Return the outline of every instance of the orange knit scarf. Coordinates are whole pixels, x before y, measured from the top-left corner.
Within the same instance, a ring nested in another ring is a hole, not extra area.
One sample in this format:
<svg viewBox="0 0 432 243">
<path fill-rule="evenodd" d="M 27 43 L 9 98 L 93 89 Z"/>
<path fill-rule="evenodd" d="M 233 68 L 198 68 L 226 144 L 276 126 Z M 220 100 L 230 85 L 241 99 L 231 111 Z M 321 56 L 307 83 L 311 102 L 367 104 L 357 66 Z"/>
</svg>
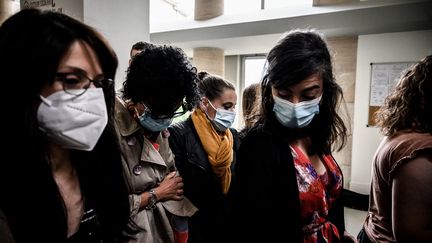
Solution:
<svg viewBox="0 0 432 243">
<path fill-rule="evenodd" d="M 191 114 L 192 121 L 197 132 L 204 149 L 207 153 L 209 161 L 215 174 L 219 177 L 224 195 L 228 192 L 231 180 L 231 169 L 230 167 L 233 160 L 233 137 L 231 132 L 228 128 L 225 132 L 217 132 L 210 122 L 207 118 L 205 114 L 202 110 L 198 108 Z"/>
</svg>

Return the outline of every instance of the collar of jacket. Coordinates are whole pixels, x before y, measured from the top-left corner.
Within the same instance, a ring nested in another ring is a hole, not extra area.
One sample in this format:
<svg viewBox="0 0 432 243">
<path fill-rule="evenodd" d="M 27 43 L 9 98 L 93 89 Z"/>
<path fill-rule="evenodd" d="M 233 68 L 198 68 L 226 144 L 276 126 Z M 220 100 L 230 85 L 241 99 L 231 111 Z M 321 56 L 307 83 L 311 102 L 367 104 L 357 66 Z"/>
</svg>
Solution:
<svg viewBox="0 0 432 243">
<path fill-rule="evenodd" d="M 117 96 L 115 102 L 115 116 L 117 127 L 122 137 L 123 136 L 129 136 L 134 133 L 140 130 L 141 128 L 140 124 L 135 120 L 129 112 L 127 108 L 127 106 L 125 102 L 122 98 Z"/>
</svg>

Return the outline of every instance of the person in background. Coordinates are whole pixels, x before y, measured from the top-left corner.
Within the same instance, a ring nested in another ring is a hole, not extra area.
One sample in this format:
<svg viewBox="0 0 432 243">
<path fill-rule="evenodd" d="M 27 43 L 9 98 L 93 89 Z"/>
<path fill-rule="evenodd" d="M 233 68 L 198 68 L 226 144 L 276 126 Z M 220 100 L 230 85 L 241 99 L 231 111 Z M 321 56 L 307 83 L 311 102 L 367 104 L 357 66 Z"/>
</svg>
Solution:
<svg viewBox="0 0 432 243">
<path fill-rule="evenodd" d="M 4 214 L 0 226 L 7 221 L 10 232 L 0 238 L 20 242 L 122 242 L 128 239 L 124 232 L 132 236 L 135 230 L 131 227 L 127 188 L 123 176 L 121 158 L 118 141 L 113 124 L 114 90 L 113 81 L 118 63 L 117 58 L 111 47 L 101 35 L 92 28 L 74 19 L 60 13 L 33 9 L 24 9 L 6 20 L 0 27 L 0 69 L 5 90 L 20 94 L 11 100 L 2 95 L 3 113 L 8 117 L 3 123 L 9 132 L 3 133 L 3 138 L 8 141 L 2 147 L 3 155 L 7 157 L 0 164 L 0 209 Z"/>
<path fill-rule="evenodd" d="M 234 121 L 237 98 L 234 85 L 227 80 L 215 75 L 211 75 L 206 72 L 200 72 L 198 88 L 202 96 L 200 106 L 192 112 L 189 118 L 184 121 L 172 125 L 169 129 L 171 135 L 169 139 L 170 145 L 175 155 L 175 163 L 180 173 L 183 177 L 184 187 L 184 193 L 198 209 L 197 213 L 191 217 L 189 227 L 190 238 L 189 243 L 203 242 L 201 243 L 225 242 L 229 226 L 229 193 L 232 180 L 232 171 L 235 161 L 235 155 L 237 148 L 237 133 L 235 129 L 230 128 Z"/>
<path fill-rule="evenodd" d="M 144 50 L 153 46 L 151 43 L 141 41 L 137 41 L 139 42 L 134 43 L 131 48 L 130 53 L 129 66 L 131 63 L 133 58 L 139 53 Z"/>
<path fill-rule="evenodd" d="M 197 76 L 196 69 L 190 63 L 182 50 L 172 46 L 159 46 L 153 45 L 137 54 L 132 60 L 127 72 L 127 77 L 123 84 L 123 97 L 118 96 L 116 100 L 116 123 L 118 128 L 123 156 L 123 164 L 129 186 L 130 198 L 132 202 L 131 209 L 132 216 L 136 223 L 143 231 L 138 234 L 137 239 L 130 242 L 152 242 L 157 243 L 186 242 L 188 237 L 187 221 L 197 210 L 183 194 L 183 184 L 182 177 L 177 173 L 172 152 L 169 147 L 167 127 L 171 124 L 173 118 L 183 114 L 197 105 L 199 100 L 196 83 Z"/>
<path fill-rule="evenodd" d="M 377 112 L 377 125 L 381 127 L 381 131 L 385 136 L 378 147 L 373 160 L 371 189 L 370 193 L 369 210 L 362 229 L 358 236 L 359 242 L 432 242 L 432 133 L 432 55 L 428 55 L 410 68 L 400 79 L 393 92 L 386 98 L 385 103 Z"/>
<path fill-rule="evenodd" d="M 135 43 L 134 43 L 131 48 L 130 50 L 129 67 L 133 59 L 136 55 L 142 51 L 147 48 L 152 48 L 153 46 L 153 44 L 147 42 L 139 41 Z M 121 87 L 116 93 L 117 96 L 121 96 L 123 89 L 123 87 Z"/>
<path fill-rule="evenodd" d="M 239 134 L 239 139 L 243 139 L 247 133 L 253 126 L 257 121 L 259 117 L 257 113 L 260 111 L 259 105 L 260 105 L 260 83 L 253 83 L 244 89 L 242 95 L 242 112 L 244 125 Z"/>
<path fill-rule="evenodd" d="M 235 207 L 238 225 L 247 230 L 237 234 L 247 242 L 271 242 L 283 238 L 287 242 L 324 242 L 355 241 L 354 237 L 346 234 L 344 224 L 344 211 L 341 196 L 343 181 L 342 171 L 331 154 L 333 144 L 340 150 L 346 139 L 346 127 L 337 112 L 338 103 L 342 101 L 342 88 L 334 81 L 332 62 L 328 47 L 322 36 L 316 30 L 292 30 L 285 35 L 270 51 L 267 57 L 268 67 L 262 82 L 262 102 L 259 120 L 242 141 L 239 150 L 235 169 L 236 181 L 235 196 Z"/>
</svg>

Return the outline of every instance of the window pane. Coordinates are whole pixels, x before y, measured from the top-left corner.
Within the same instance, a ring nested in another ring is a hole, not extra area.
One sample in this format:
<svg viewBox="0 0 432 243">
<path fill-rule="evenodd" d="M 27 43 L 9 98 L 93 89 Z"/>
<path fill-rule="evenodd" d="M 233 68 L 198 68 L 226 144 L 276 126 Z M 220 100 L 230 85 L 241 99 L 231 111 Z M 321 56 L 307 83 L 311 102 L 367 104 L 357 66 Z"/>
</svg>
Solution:
<svg viewBox="0 0 432 243">
<path fill-rule="evenodd" d="M 248 87 L 250 84 L 260 82 L 263 75 L 263 70 L 265 61 L 265 57 L 263 56 L 259 56 L 261 57 L 247 57 L 245 58 L 244 69 L 244 82 L 245 86 L 243 87 Z"/>
</svg>

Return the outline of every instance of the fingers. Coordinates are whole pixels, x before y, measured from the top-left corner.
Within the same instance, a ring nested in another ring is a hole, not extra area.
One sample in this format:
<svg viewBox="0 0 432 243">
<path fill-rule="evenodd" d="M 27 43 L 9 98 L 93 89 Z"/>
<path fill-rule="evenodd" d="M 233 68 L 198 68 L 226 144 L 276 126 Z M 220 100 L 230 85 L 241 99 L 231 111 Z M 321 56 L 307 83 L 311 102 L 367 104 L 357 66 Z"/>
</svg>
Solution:
<svg viewBox="0 0 432 243">
<path fill-rule="evenodd" d="M 183 189 L 178 189 L 176 195 L 174 195 L 172 199 L 177 201 L 182 200 L 183 196 Z"/>
<path fill-rule="evenodd" d="M 164 189 L 165 194 L 163 195 L 166 195 L 166 199 L 171 200 L 175 200 L 177 201 L 182 200 L 183 196 L 183 189 L 184 185 L 182 177 L 178 175 L 179 174 L 175 171 L 168 173 L 162 182 L 160 186 L 162 186 Z"/>
<path fill-rule="evenodd" d="M 170 178 L 174 178 L 176 175 L 176 171 L 172 171 L 174 172 L 170 172 L 167 177 Z"/>
<path fill-rule="evenodd" d="M 182 188 L 184 187 L 184 183 L 183 182 L 179 182 L 178 184 L 177 182 L 177 188 L 181 189 Z"/>
<path fill-rule="evenodd" d="M 179 176 L 175 177 L 176 184 L 177 183 L 182 183 L 183 180 L 182 177 Z"/>
</svg>

